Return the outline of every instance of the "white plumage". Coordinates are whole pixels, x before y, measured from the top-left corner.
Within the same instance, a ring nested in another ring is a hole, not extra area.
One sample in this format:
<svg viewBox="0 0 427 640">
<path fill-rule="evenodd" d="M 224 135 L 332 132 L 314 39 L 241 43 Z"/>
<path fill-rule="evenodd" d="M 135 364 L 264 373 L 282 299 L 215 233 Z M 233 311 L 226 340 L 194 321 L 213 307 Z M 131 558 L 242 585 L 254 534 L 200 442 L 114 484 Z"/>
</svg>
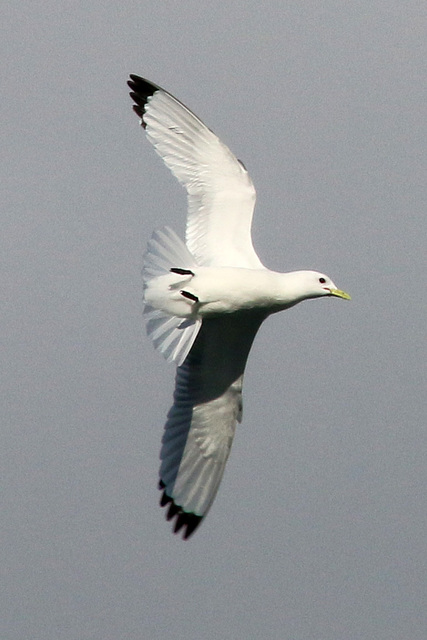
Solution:
<svg viewBox="0 0 427 640">
<path fill-rule="evenodd" d="M 246 169 L 212 131 L 174 97 L 159 87 L 132 74 L 129 83 L 134 106 L 149 139 L 167 166 L 188 191 L 188 212 L 185 245 L 171 229 L 165 228 L 154 233 L 148 244 L 144 262 L 144 296 L 147 331 L 157 349 L 169 360 L 178 364 L 173 405 L 169 411 L 162 442 L 160 475 L 161 505 L 168 506 L 167 519 L 175 518 L 174 532 L 184 529 L 183 537 L 188 538 L 198 526 L 213 502 L 229 455 L 237 422 L 241 422 L 243 373 L 252 342 L 261 323 L 270 314 L 290 307 L 305 299 L 326 296 L 350 297 L 337 288 L 326 275 L 313 271 L 278 273 L 265 269 L 254 250 L 251 237 L 251 224 L 256 195 L 254 187 Z"/>
</svg>

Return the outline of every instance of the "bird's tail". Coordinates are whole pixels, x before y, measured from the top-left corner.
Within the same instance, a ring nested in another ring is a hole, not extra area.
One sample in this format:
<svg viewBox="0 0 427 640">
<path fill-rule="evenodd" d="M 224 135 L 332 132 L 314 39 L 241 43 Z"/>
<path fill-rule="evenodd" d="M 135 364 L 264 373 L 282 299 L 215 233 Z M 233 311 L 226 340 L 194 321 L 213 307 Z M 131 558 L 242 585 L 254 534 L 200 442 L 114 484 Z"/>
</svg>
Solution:
<svg viewBox="0 0 427 640">
<path fill-rule="evenodd" d="M 194 258 L 180 238 L 168 226 L 154 232 L 148 244 L 144 259 L 143 269 L 144 291 L 144 313 L 147 325 L 147 333 L 152 340 L 156 349 L 160 351 L 167 360 L 176 362 L 177 366 L 183 363 L 191 348 L 196 338 L 201 325 L 201 319 L 193 314 L 194 304 L 180 294 L 183 286 L 195 275 L 193 270 L 197 267 Z"/>
</svg>

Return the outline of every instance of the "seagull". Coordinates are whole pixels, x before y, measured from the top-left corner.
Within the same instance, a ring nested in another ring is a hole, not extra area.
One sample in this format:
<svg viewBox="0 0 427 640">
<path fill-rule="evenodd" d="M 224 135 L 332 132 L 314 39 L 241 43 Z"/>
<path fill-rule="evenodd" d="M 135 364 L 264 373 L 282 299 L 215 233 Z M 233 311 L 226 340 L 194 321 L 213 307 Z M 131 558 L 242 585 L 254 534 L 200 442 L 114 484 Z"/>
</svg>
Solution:
<svg viewBox="0 0 427 640">
<path fill-rule="evenodd" d="M 183 539 L 189 538 L 204 519 L 216 496 L 230 451 L 237 423 L 242 420 L 242 385 L 245 366 L 252 343 L 261 324 L 269 315 L 289 308 L 304 300 L 326 296 L 350 299 L 348 294 L 338 289 L 329 277 L 316 271 L 275 272 L 266 268 L 255 253 L 251 237 L 251 225 L 256 196 L 255 188 L 245 167 L 208 127 L 183 104 L 167 91 L 143 78 L 132 74 L 128 83 L 134 103 L 133 107 L 149 140 L 172 173 L 187 191 L 188 205 L 185 244 L 169 226 L 155 231 L 148 243 L 143 265 L 144 311 L 148 334 L 157 350 L 169 361 L 177 365 L 173 405 L 169 411 L 162 440 L 159 488 L 162 493 L 160 505 L 167 508 L 166 517 L 172 522 L 174 533 L 181 532 Z"/>
</svg>

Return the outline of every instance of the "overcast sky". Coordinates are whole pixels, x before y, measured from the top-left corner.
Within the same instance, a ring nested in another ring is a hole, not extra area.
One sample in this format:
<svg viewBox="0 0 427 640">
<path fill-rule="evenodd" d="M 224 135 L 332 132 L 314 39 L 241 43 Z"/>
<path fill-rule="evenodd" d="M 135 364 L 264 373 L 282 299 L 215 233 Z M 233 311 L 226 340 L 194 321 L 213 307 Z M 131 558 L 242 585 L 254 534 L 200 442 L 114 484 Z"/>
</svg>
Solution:
<svg viewBox="0 0 427 640">
<path fill-rule="evenodd" d="M 271 640 L 424 640 L 427 626 L 426 291 L 425 91 L 427 50 L 426 7 L 424 0 L 315 0 L 250 2 L 210 0 L 31 2 L 6 2 L 1 14 L 1 335 L 2 339 L 1 462 L 1 639 L 6 640 L 202 640 L 263 638 Z M 165 417 L 172 399 L 174 371 L 154 350 L 143 329 L 141 269 L 144 246 L 154 228 L 167 224 L 183 233 L 186 208 L 185 195 L 148 143 L 132 110 L 125 83 L 129 73 L 141 74 L 172 92 L 206 122 L 247 166 L 258 192 L 253 234 L 260 260 L 277 271 L 311 268 L 325 272 L 354 299 L 309 301 L 266 321 L 255 341 L 244 380 L 244 415 L 215 504 L 199 531 L 187 543 L 172 534 L 158 503 L 158 456 Z"/>
</svg>

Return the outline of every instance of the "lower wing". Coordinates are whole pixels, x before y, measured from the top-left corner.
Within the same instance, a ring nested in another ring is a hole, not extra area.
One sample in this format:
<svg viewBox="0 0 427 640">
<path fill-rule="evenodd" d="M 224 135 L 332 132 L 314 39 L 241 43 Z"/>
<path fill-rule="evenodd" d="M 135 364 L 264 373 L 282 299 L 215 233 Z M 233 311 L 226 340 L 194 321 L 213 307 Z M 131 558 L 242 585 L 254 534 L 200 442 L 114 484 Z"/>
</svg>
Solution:
<svg viewBox="0 0 427 640">
<path fill-rule="evenodd" d="M 237 421 L 241 422 L 242 408 L 242 387 L 244 368 L 254 337 L 264 317 L 259 314 L 241 312 L 216 318 L 204 319 L 199 334 L 186 360 L 177 370 L 174 403 L 168 414 L 161 450 L 160 487 L 163 491 L 161 506 L 168 506 L 167 520 L 175 518 L 174 532 L 184 529 L 183 537 L 188 538 L 198 526 L 208 511 L 216 495 L 231 448 Z"/>
</svg>

